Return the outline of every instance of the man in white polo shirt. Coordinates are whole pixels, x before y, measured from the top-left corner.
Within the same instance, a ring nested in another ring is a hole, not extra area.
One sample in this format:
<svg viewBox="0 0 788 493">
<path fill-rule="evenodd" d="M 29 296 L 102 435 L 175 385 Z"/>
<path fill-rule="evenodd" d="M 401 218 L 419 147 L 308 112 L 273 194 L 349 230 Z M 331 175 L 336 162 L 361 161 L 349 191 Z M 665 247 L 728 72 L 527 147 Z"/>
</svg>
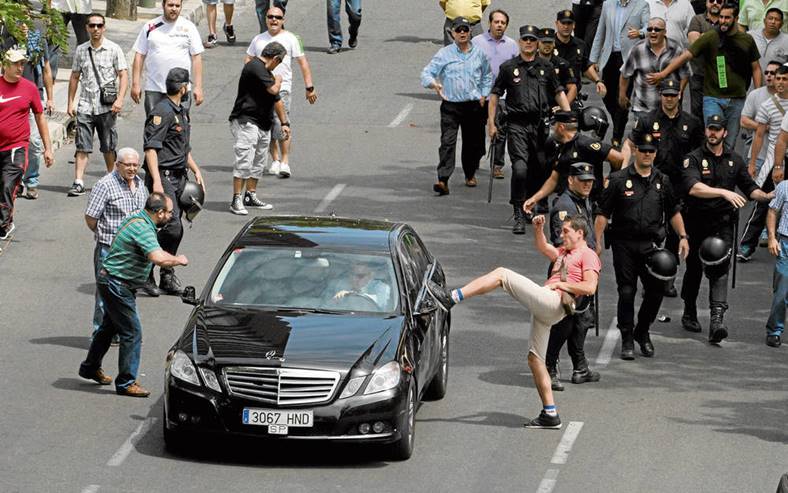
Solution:
<svg viewBox="0 0 788 493">
<path fill-rule="evenodd" d="M 183 68 L 189 71 L 196 106 L 203 102 L 202 69 L 201 54 L 204 49 L 198 30 L 192 22 L 180 16 L 182 0 L 162 0 L 163 15 L 144 24 L 133 47 L 135 54 L 133 65 L 131 97 L 138 105 L 142 97 L 141 78 L 143 65 L 146 73 L 144 88 L 145 92 L 144 107 L 145 105 L 146 117 L 158 102 L 166 98 L 166 76 L 172 68 Z M 190 110 L 190 98 L 187 92 L 181 103 L 185 110 Z"/>
<path fill-rule="evenodd" d="M 270 7 L 266 14 L 267 31 L 255 36 L 248 47 L 244 61 L 245 64 L 259 56 L 265 46 L 275 41 L 285 47 L 287 53 L 283 61 L 273 71 L 274 75 L 279 75 L 282 79 L 279 95 L 284 104 L 286 113 L 289 119 L 290 97 L 293 77 L 292 60 L 295 59 L 300 66 L 305 86 L 305 95 L 308 102 L 313 105 L 317 98 L 317 93 L 313 85 L 311 70 L 303 49 L 301 39 L 293 33 L 284 29 L 284 10 L 278 7 Z M 289 160 L 290 139 L 283 133 L 280 120 L 275 115 L 271 133 L 272 142 L 270 148 L 272 163 L 267 173 L 288 179 L 291 175 Z"/>
</svg>

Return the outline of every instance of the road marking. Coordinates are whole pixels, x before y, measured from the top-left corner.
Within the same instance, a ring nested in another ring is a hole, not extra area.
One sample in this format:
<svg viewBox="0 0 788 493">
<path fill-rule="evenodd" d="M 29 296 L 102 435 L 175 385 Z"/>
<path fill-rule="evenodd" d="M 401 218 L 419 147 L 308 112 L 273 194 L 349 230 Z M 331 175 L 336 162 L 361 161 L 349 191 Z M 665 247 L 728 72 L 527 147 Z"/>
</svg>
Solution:
<svg viewBox="0 0 788 493">
<path fill-rule="evenodd" d="M 551 493 L 553 490 L 556 484 L 559 471 L 558 469 L 548 469 L 546 472 L 544 477 L 540 483 L 538 488 L 537 493 Z"/>
<path fill-rule="evenodd" d="M 568 457 L 573 445 L 583 426 L 583 422 L 575 422 L 577 421 L 569 423 L 562 437 L 562 438 L 555 451 L 551 461 L 552 464 L 566 464 Z"/>
<path fill-rule="evenodd" d="M 99 491 L 100 487 L 100 485 L 92 484 L 87 486 L 81 490 L 81 493 L 95 493 Z"/>
<path fill-rule="evenodd" d="M 608 329 L 602 346 L 596 359 L 596 367 L 602 367 L 608 365 L 611 359 L 621 332 L 617 329 L 617 317 L 613 317 L 613 318 Z"/>
<path fill-rule="evenodd" d="M 157 418 L 152 417 L 146 419 L 138 426 L 109 460 L 106 466 L 115 467 L 121 465 L 123 462 L 133 450 L 136 439 L 140 436 L 147 432 L 151 425 L 157 421 Z"/>
<path fill-rule="evenodd" d="M 324 212 L 327 208 L 342 192 L 347 185 L 341 183 L 334 186 L 322 200 L 313 212 L 320 213 Z"/>
<path fill-rule="evenodd" d="M 402 123 L 414 107 L 413 103 L 408 103 L 392 121 L 388 124 L 388 128 L 392 128 L 396 127 Z"/>
</svg>

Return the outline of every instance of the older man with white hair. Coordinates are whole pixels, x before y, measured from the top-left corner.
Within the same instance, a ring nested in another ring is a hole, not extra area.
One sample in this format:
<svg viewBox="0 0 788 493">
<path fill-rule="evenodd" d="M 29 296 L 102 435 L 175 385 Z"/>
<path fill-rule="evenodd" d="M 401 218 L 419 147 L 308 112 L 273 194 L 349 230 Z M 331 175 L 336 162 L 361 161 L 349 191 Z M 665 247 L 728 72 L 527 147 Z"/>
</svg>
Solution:
<svg viewBox="0 0 788 493">
<path fill-rule="evenodd" d="M 148 192 L 138 174 L 140 163 L 139 153 L 132 148 L 126 147 L 118 150 L 114 170 L 99 180 L 92 189 L 88 199 L 85 215 L 85 220 L 88 227 L 95 235 L 96 245 L 94 249 L 94 272 L 97 277 L 103 260 L 109 252 L 110 247 L 120 225 L 127 216 L 142 209 L 148 196 Z M 104 316 L 103 304 L 100 294 L 96 290 L 93 323 L 93 333 L 97 330 Z"/>
</svg>

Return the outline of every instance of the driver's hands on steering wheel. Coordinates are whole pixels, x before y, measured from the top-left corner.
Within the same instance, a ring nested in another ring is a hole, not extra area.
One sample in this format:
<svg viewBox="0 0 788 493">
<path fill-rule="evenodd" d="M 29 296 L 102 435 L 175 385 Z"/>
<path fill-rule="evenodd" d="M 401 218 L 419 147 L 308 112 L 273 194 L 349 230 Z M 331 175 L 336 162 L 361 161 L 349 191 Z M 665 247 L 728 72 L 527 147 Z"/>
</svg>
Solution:
<svg viewBox="0 0 788 493">
<path fill-rule="evenodd" d="M 355 293 L 354 291 L 346 290 L 340 290 L 340 291 L 336 293 L 333 297 L 333 299 L 340 299 L 350 294 Z"/>
</svg>

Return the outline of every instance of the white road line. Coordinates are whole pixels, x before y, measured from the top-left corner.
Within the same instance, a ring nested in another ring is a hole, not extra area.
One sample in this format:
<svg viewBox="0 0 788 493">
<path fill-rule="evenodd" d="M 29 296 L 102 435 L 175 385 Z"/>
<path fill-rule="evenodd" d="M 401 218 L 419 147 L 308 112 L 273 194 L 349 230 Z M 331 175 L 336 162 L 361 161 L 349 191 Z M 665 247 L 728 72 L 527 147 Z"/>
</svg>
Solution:
<svg viewBox="0 0 788 493">
<path fill-rule="evenodd" d="M 87 486 L 81 490 L 81 493 L 95 493 L 99 491 L 100 487 L 100 485 L 92 484 Z"/>
<path fill-rule="evenodd" d="M 562 438 L 555 451 L 551 461 L 552 464 L 566 464 L 568 457 L 573 445 L 583 426 L 583 422 L 578 422 L 574 421 L 569 423 L 562 437 Z"/>
<path fill-rule="evenodd" d="M 620 335 L 620 333 L 617 327 L 617 317 L 613 317 L 613 318 L 608 329 L 602 346 L 596 359 L 596 367 L 602 367 L 608 365 L 610 361 Z"/>
<path fill-rule="evenodd" d="M 133 450 L 136 439 L 140 436 L 147 432 L 151 425 L 157 421 L 157 418 L 150 417 L 146 419 L 138 426 L 109 460 L 106 466 L 115 467 L 121 465 L 123 462 Z"/>
<path fill-rule="evenodd" d="M 414 107 L 413 103 L 408 103 L 392 121 L 388 124 L 387 128 L 392 128 L 396 127 L 402 123 Z"/>
<path fill-rule="evenodd" d="M 546 472 L 544 477 L 540 483 L 538 488 L 537 493 L 551 493 L 553 490 L 556 484 L 559 471 L 558 469 L 548 469 Z"/>
<path fill-rule="evenodd" d="M 320 213 L 324 212 L 333 201 L 340 195 L 346 186 L 346 184 L 341 183 L 334 186 L 328 193 L 314 210 L 315 213 Z"/>
</svg>

